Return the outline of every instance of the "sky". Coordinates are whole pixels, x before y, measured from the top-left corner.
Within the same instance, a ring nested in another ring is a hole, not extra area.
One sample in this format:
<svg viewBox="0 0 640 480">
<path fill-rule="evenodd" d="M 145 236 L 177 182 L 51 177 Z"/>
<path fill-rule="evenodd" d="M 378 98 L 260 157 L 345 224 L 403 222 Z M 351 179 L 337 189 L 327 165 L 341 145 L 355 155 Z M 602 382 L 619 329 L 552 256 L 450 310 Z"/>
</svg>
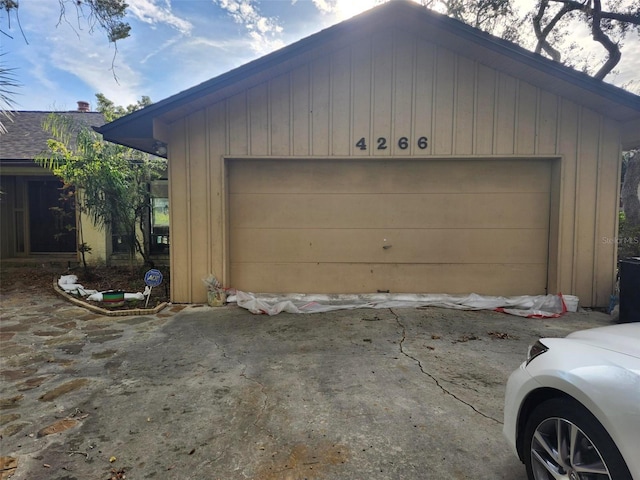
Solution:
<svg viewBox="0 0 640 480">
<path fill-rule="evenodd" d="M 117 43 L 117 52 L 101 30 L 90 31 L 86 21 L 78 21 L 74 7 L 67 7 L 66 17 L 61 20 L 59 0 L 20 0 L 20 28 L 13 17 L 9 26 L 6 14 L 0 14 L 0 30 L 12 36 L 0 35 L 2 61 L 5 67 L 14 68 L 15 79 L 21 84 L 14 98 L 16 110 L 76 110 L 78 100 L 87 101 L 95 108 L 95 93 L 102 93 L 117 105 L 133 104 L 144 95 L 157 102 L 367 10 L 378 4 L 383 0 L 128 0 L 127 20 L 131 26 L 131 36 Z M 625 45 L 618 74 L 605 80 L 620 86 L 640 76 L 640 40 Z M 525 7 L 532 7 L 535 0 L 516 0 Z M 576 37 L 587 34 L 576 31 Z"/>
</svg>

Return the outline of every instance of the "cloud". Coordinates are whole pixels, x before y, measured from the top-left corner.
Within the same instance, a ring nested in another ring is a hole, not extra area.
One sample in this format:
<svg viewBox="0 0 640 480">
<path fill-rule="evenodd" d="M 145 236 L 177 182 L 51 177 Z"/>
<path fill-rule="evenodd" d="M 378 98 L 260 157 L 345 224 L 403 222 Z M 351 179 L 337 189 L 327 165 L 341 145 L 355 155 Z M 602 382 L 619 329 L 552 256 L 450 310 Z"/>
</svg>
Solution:
<svg viewBox="0 0 640 480">
<path fill-rule="evenodd" d="M 374 7 L 379 4 L 385 3 L 385 0 L 362 0 L 358 1 L 350 0 L 312 0 L 312 2 L 318 11 L 323 14 L 331 14 L 339 21 L 345 20 Z"/>
<path fill-rule="evenodd" d="M 85 91 L 101 92 L 118 104 L 133 104 L 137 98 L 137 89 L 141 82 L 140 75 L 127 63 L 128 58 L 125 52 L 121 51 L 116 55 L 113 66 L 115 48 L 100 32 L 92 31 L 84 21 L 71 22 L 72 15 L 67 11 L 67 21 L 62 21 L 56 28 L 56 23 L 60 13 L 58 2 L 23 2 L 23 18 L 30 20 L 24 24 L 29 45 L 14 41 L 13 46 L 22 57 L 22 65 L 18 73 L 25 79 L 25 84 L 39 86 L 25 93 L 49 99 L 45 105 L 51 105 L 70 97 L 78 99 L 87 95 Z M 117 75 L 118 81 L 113 77 Z"/>
<path fill-rule="evenodd" d="M 312 2 L 320 12 L 324 14 L 336 12 L 337 8 L 338 0 L 313 0 Z"/>
<path fill-rule="evenodd" d="M 162 52 L 166 49 L 171 47 L 177 43 L 181 38 L 179 37 L 175 37 L 170 39 L 169 39 L 161 44 L 146 55 L 140 60 L 140 64 L 144 64 L 150 59 L 154 57 Z"/>
<path fill-rule="evenodd" d="M 94 45 L 87 45 L 86 38 L 82 42 L 69 43 L 65 49 L 57 48 L 52 52 L 51 61 L 56 68 L 69 73 L 79 79 L 96 92 L 101 92 L 116 103 L 125 105 L 136 102 L 137 94 L 137 87 L 140 83 L 140 75 L 126 63 L 126 58 L 120 54 L 115 58 L 115 65 L 112 65 L 114 51 L 106 51 Z"/>
<path fill-rule="evenodd" d="M 248 32 L 249 36 L 251 40 L 250 45 L 254 52 L 261 54 L 272 51 L 285 45 L 280 36 L 283 32 L 283 28 L 276 17 L 268 17 L 261 15 L 253 0 L 213 0 L 214 3 L 227 12 L 235 22 L 244 26 Z"/>
<path fill-rule="evenodd" d="M 128 6 L 127 13 L 132 15 L 137 19 L 143 22 L 151 25 L 160 24 L 166 24 L 174 28 L 184 35 L 189 35 L 193 27 L 192 23 L 173 14 L 170 0 L 165 1 L 166 7 L 159 6 L 157 0 L 128 0 Z"/>
</svg>

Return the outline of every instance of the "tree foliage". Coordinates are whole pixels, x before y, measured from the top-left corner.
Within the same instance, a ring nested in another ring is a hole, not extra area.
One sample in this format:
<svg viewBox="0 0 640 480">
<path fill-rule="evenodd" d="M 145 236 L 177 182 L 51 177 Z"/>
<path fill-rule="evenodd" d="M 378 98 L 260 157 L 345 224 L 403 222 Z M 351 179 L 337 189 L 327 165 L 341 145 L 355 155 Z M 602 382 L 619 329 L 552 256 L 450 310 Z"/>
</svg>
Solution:
<svg viewBox="0 0 640 480">
<path fill-rule="evenodd" d="M 626 224 L 635 227 L 640 227 L 640 199 L 638 193 L 638 187 L 640 184 L 640 149 L 625 152 L 623 156 L 623 170 L 624 180 L 621 194 L 621 198 L 625 215 Z"/>
<path fill-rule="evenodd" d="M 97 106 L 96 110 L 102 113 L 106 121 L 109 122 L 113 121 L 123 116 L 143 108 L 153 103 L 149 96 L 142 96 L 135 104 L 131 104 L 125 107 L 123 106 L 116 105 L 101 93 L 96 94 L 97 102 Z"/>
<path fill-rule="evenodd" d="M 558 46 L 566 36 L 570 33 L 575 22 L 583 22 L 588 26 L 592 40 L 601 45 L 606 52 L 606 59 L 597 71 L 592 75 L 596 78 L 603 79 L 618 65 L 622 56 L 621 48 L 626 35 L 633 32 L 640 35 L 640 0 L 539 0 L 532 20 L 536 41 L 535 52 L 546 54 L 556 61 L 562 61 L 562 52 Z"/>
<path fill-rule="evenodd" d="M 489 33 L 517 43 L 538 53 L 546 55 L 555 60 L 583 70 L 601 80 L 612 72 L 621 59 L 625 39 L 632 34 L 640 34 L 640 0 L 538 0 L 529 12 L 516 9 L 514 0 L 422 0 L 423 5 L 443 13 Z M 594 56 L 584 51 L 592 51 L 587 44 L 588 36 L 576 39 L 577 30 L 587 31 L 592 40 L 601 46 L 606 54 L 606 58 L 598 68 L 594 68 Z"/>
<path fill-rule="evenodd" d="M 13 99 L 17 89 L 20 85 L 17 80 L 15 74 L 15 69 L 7 67 L 3 58 L 4 53 L 0 53 L 0 134 L 7 132 L 6 128 L 4 127 L 3 120 L 12 121 L 13 117 L 13 110 L 15 103 Z"/>
<path fill-rule="evenodd" d="M 37 163 L 50 170 L 63 181 L 66 189 L 76 191 L 76 209 L 90 216 L 95 225 L 109 231 L 124 233 L 133 240 L 131 254 L 140 253 L 145 261 L 149 261 L 149 246 L 147 240 L 147 222 L 150 203 L 148 184 L 162 175 L 166 168 L 166 160 L 102 140 L 101 136 L 85 124 L 68 115 L 52 113 L 46 119 L 42 127 L 53 136 L 48 142 L 48 150 L 36 159 Z M 105 109 L 105 117 L 112 117 L 119 112 L 134 111 L 139 104 L 151 104 L 149 97 L 144 97 L 136 104 L 125 107 L 116 106 L 102 95 L 98 95 L 98 100 Z"/>
<path fill-rule="evenodd" d="M 448 16 L 454 18 L 474 27 L 505 39 L 518 43 L 522 41 L 522 28 L 527 19 L 514 8 L 512 0 L 422 0 L 422 4 L 428 8 L 441 11 Z"/>
<path fill-rule="evenodd" d="M 117 42 L 129 36 L 131 27 L 125 20 L 127 5 L 124 0 L 58 0 L 60 13 L 57 24 L 66 23 L 75 28 L 81 29 L 85 24 L 91 33 L 97 29 L 102 31 L 110 42 L 117 46 Z M 5 130 L 3 120 L 11 121 L 16 90 L 20 85 L 15 79 L 15 69 L 7 67 L 3 61 L 0 65 L 0 134 Z M 20 15 L 20 0 L 0 0 L 0 7 L 10 30 L 12 23 L 17 25 L 24 39 L 28 44 L 28 39 L 22 29 Z M 0 26 L 0 36 L 13 38 L 9 31 Z M 70 18 L 71 11 L 75 14 L 75 19 Z"/>
<path fill-rule="evenodd" d="M 91 32 L 98 29 L 104 32 L 110 42 L 114 43 L 128 37 L 130 32 L 130 25 L 124 20 L 128 6 L 124 0 L 58 0 L 60 8 L 60 15 L 58 19 L 58 25 L 64 22 L 81 28 L 83 22 L 87 24 Z M 5 11 L 8 26 L 12 21 L 16 23 L 24 36 L 20 22 L 20 0 L 0 0 L 0 8 Z M 74 25 L 68 17 L 69 11 L 75 13 Z M 12 38 L 6 31 L 0 29 L 0 33 Z"/>
</svg>

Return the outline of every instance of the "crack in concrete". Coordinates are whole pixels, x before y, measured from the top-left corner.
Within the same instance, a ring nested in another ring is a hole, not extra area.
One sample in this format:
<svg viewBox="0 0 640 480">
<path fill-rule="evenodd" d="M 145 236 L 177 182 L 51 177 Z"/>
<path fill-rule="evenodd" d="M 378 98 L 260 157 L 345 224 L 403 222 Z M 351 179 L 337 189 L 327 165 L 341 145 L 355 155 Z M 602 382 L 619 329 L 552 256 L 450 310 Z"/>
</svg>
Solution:
<svg viewBox="0 0 640 480">
<path fill-rule="evenodd" d="M 452 397 L 456 400 L 466 405 L 478 414 L 497 423 L 502 425 L 503 422 L 478 410 L 475 406 L 459 397 L 444 387 L 440 382 L 437 377 L 425 370 L 420 360 L 406 352 L 403 345 L 406 339 L 406 326 L 401 322 L 400 317 L 392 308 L 388 309 L 395 318 L 397 323 L 402 330 L 402 338 L 399 343 L 400 353 L 416 363 L 422 373 L 432 379 L 439 388 L 446 394 Z"/>
<path fill-rule="evenodd" d="M 258 427 L 258 424 L 266 411 L 269 399 L 266 389 L 265 385 L 260 382 L 256 379 L 247 375 L 246 372 L 246 364 L 241 371 L 240 376 L 251 382 L 255 383 L 260 387 L 260 391 L 264 398 L 264 400 L 260 409 L 253 424 L 254 427 Z M 263 430 L 271 437 L 274 437 L 270 432 L 263 427 L 259 427 Z"/>
<path fill-rule="evenodd" d="M 247 365 L 242 365 L 242 370 L 239 376 L 250 382 L 260 386 L 260 391 L 264 399 L 255 419 L 251 424 L 255 427 L 266 432 L 269 437 L 274 438 L 273 434 L 263 427 L 259 427 L 258 424 L 263 416 L 268 404 L 269 399 L 265 385 L 254 378 L 247 375 L 246 373 Z M 231 451 L 232 444 L 228 443 L 225 448 L 220 451 L 216 457 L 201 462 L 196 468 L 200 469 L 212 464 L 214 465 L 221 459 Z M 250 433 L 247 428 L 243 433 L 243 438 L 246 438 Z M 191 476 L 187 478 L 200 478 L 196 471 L 196 476 Z M 223 354 L 226 358 L 226 353 Z M 208 439 L 207 441 L 204 443 L 208 443 Z"/>
</svg>

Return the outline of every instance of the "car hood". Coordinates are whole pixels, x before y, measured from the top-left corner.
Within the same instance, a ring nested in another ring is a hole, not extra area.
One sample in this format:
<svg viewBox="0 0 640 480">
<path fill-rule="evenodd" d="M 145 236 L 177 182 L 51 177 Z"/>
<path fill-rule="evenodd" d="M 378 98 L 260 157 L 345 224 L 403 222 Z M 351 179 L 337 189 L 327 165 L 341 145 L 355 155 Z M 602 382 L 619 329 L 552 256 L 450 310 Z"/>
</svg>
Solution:
<svg viewBox="0 0 640 480">
<path fill-rule="evenodd" d="M 640 323 L 629 323 L 596 328 L 574 332 L 568 335 L 567 338 L 588 345 L 613 351 L 638 358 L 640 358 Z"/>
</svg>

